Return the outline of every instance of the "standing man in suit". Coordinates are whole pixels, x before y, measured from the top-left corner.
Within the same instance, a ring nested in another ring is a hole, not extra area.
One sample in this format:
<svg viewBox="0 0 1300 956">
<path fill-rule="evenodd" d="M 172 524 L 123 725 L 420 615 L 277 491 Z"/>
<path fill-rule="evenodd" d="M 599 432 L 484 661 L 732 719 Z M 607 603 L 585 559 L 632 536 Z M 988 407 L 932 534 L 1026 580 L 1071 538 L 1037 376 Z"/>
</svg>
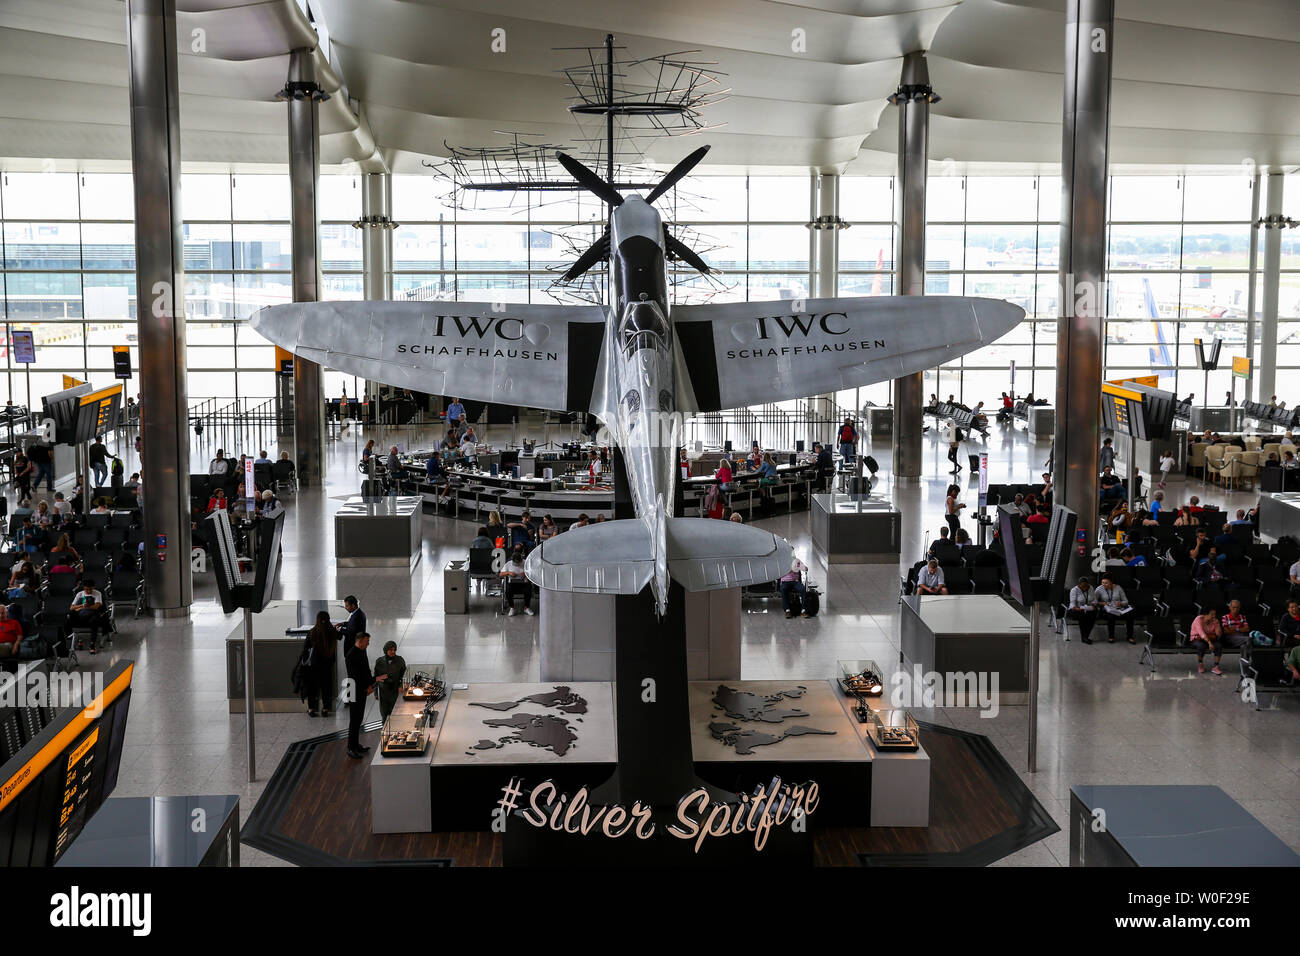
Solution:
<svg viewBox="0 0 1300 956">
<path fill-rule="evenodd" d="M 349 716 L 347 754 L 350 758 L 359 759 L 371 748 L 361 745 L 359 738 L 368 696 L 373 692 L 376 685 L 368 660 L 367 652 L 370 636 L 368 632 L 362 631 L 356 635 L 354 646 L 346 653 L 346 672 L 353 685 L 353 694 L 349 704 Z"/>
<path fill-rule="evenodd" d="M 367 620 L 365 612 L 359 608 L 358 599 L 353 595 L 347 595 L 344 600 L 344 605 L 349 614 L 349 618 L 340 628 L 343 644 L 345 659 L 350 652 L 358 635 L 367 629 Z"/>
</svg>

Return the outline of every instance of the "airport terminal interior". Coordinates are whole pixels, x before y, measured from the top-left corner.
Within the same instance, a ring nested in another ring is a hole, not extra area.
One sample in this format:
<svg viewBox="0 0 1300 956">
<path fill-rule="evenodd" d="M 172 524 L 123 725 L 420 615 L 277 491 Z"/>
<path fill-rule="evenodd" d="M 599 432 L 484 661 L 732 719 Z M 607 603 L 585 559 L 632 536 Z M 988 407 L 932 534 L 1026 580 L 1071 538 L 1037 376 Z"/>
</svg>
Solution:
<svg viewBox="0 0 1300 956">
<path fill-rule="evenodd" d="M 1300 585 L 1300 9 L 1293 0 L 885 0 L 459 4 L 440 0 L 0 0 L 0 316 L 5 325 L 0 460 L 8 602 L 0 626 L 0 861 L 12 866 L 583 866 L 790 863 L 802 866 L 1295 866 L 1300 859 Z M 184 824 L 198 809 L 220 824 L 196 833 Z"/>
</svg>

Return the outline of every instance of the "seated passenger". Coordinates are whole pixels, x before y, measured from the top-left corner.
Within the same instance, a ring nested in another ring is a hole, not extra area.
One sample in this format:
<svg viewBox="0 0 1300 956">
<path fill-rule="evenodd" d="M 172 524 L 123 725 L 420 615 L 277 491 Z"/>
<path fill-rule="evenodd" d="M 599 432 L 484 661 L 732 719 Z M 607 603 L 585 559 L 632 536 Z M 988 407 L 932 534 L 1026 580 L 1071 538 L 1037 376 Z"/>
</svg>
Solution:
<svg viewBox="0 0 1300 956">
<path fill-rule="evenodd" d="M 1189 643 L 1197 652 L 1198 673 L 1205 673 L 1204 660 L 1206 652 L 1212 653 L 1214 657 L 1212 673 L 1219 676 L 1223 674 L 1220 665 L 1222 651 L 1221 642 L 1222 634 L 1220 620 L 1215 607 L 1210 606 L 1193 619 L 1189 636 Z"/>
<path fill-rule="evenodd" d="M 1067 621 L 1073 620 L 1078 623 L 1081 641 L 1086 644 L 1093 644 L 1090 636 L 1096 621 L 1097 611 L 1091 583 L 1087 577 L 1080 577 L 1076 586 L 1071 589 L 1068 599 L 1065 615 Z"/>
<path fill-rule="evenodd" d="M 931 558 L 925 567 L 921 568 L 917 576 L 916 594 L 949 594 L 948 590 L 945 584 L 943 572 L 936 559 Z"/>
<path fill-rule="evenodd" d="M 501 570 L 500 575 L 504 582 L 503 593 L 503 600 L 508 610 L 508 616 L 515 616 L 514 597 L 522 594 L 525 613 L 530 616 L 534 614 L 531 604 L 532 596 L 532 584 L 528 580 L 525 573 L 523 548 L 516 546 L 512 552 L 509 561 Z"/>
<path fill-rule="evenodd" d="M 805 603 L 806 599 L 806 588 L 801 576 L 807 568 L 796 556 L 793 560 L 790 570 L 779 579 L 779 588 L 783 610 L 787 619 L 791 618 L 794 612 L 791 605 L 790 594 L 797 594 L 802 617 L 808 617 Z"/>
</svg>

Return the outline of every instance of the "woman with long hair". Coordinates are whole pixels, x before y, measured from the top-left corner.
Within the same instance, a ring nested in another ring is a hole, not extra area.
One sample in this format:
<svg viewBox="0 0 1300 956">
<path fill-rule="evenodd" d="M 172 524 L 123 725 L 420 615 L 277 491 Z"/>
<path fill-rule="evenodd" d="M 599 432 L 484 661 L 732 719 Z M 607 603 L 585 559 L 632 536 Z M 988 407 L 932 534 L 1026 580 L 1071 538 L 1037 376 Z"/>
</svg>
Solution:
<svg viewBox="0 0 1300 956">
<path fill-rule="evenodd" d="M 307 635 L 304 650 L 311 648 L 311 662 L 306 675 L 309 715 L 313 717 L 320 715 L 329 716 L 333 702 L 335 663 L 339 633 L 330 620 L 328 611 L 321 610 L 317 615 L 315 624 Z"/>
</svg>

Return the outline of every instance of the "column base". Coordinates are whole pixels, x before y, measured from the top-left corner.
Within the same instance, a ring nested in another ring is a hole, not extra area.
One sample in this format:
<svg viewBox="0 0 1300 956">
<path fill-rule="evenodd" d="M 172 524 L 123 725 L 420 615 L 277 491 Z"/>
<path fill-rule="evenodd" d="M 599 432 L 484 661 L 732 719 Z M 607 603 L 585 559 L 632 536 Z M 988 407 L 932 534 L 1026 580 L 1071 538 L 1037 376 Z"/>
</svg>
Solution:
<svg viewBox="0 0 1300 956">
<path fill-rule="evenodd" d="M 919 476 L 907 476 L 891 475 L 892 481 L 894 485 L 914 486 L 919 485 L 923 479 Z"/>
<path fill-rule="evenodd" d="M 190 615 L 190 606 L 173 608 L 158 608 L 152 609 L 152 613 L 155 620 L 168 620 L 182 618 L 188 618 Z"/>
</svg>

